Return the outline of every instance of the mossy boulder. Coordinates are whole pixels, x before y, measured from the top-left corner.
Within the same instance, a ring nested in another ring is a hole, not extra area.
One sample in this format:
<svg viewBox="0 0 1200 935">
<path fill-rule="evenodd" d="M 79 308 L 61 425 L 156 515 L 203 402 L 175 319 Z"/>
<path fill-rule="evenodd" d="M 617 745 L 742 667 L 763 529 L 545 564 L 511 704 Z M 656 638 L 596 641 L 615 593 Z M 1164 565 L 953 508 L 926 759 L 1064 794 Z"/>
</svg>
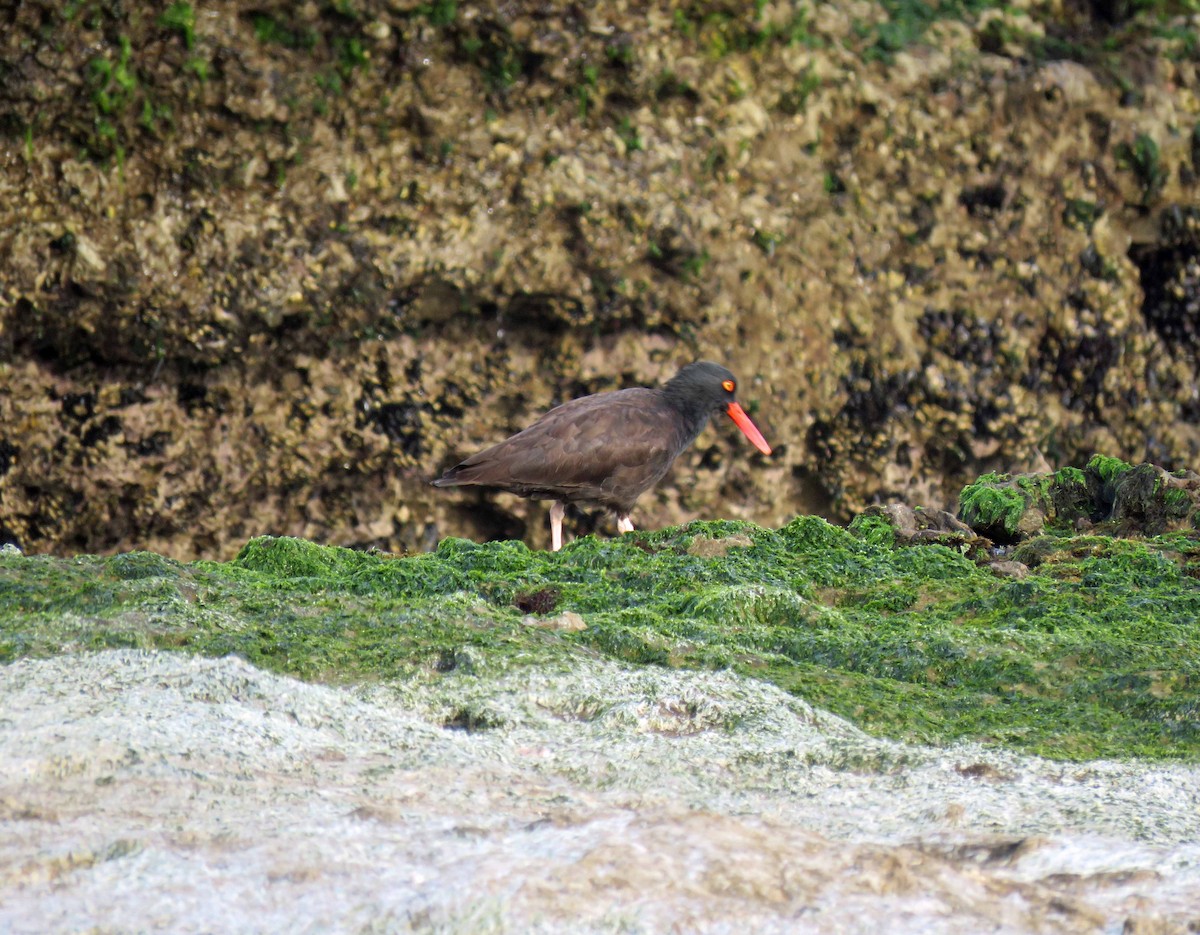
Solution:
<svg viewBox="0 0 1200 935">
<path fill-rule="evenodd" d="M 968 525 L 946 510 L 911 507 L 905 504 L 895 503 L 886 505 L 873 505 L 862 512 L 849 526 L 854 530 L 865 530 L 873 519 L 883 519 L 890 525 L 897 545 L 937 544 L 960 550 L 973 555 L 992 544 L 978 534 Z"/>
<path fill-rule="evenodd" d="M 1051 531 L 1062 533 L 1097 528 L 1115 535 L 1157 535 L 1173 530 L 1194 529 L 1200 512 L 1200 476 L 1191 471 L 1170 472 L 1149 462 L 1134 466 L 1115 458 L 1095 455 L 1083 469 L 1067 467 L 1052 473 L 987 474 L 963 489 L 960 500 L 959 518 L 980 535 L 1000 544 L 1011 544 Z"/>
</svg>

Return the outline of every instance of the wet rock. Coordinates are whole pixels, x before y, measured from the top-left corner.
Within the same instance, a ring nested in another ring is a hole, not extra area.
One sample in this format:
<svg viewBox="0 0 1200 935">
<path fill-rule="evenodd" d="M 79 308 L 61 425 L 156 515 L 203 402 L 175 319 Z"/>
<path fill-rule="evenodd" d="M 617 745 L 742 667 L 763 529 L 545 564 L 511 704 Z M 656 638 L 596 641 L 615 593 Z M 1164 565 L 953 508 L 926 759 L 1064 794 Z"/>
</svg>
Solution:
<svg viewBox="0 0 1200 935">
<path fill-rule="evenodd" d="M 543 629 L 567 632 L 577 632 L 587 629 L 587 623 L 581 615 L 572 611 L 565 611 L 553 617 L 542 617 L 531 615 L 522 618 L 522 622 L 527 626 Z"/>
<path fill-rule="evenodd" d="M 1029 574 L 1029 567 L 1021 562 L 1008 560 L 992 562 L 989 566 L 993 573 L 1001 577 L 1009 577 L 1020 580 Z"/>
<path fill-rule="evenodd" d="M 713 538 L 705 536 L 697 536 L 688 547 L 688 554 L 703 558 L 717 558 L 724 557 L 732 548 L 748 548 L 753 546 L 753 541 L 749 536 L 740 534 L 732 536 Z"/>
<path fill-rule="evenodd" d="M 897 543 L 905 545 L 937 544 L 964 551 L 974 557 L 988 553 L 993 543 L 979 535 L 968 525 L 946 510 L 915 508 L 898 503 L 889 505 L 868 507 L 860 516 L 865 518 L 876 516 L 886 519 L 893 528 Z"/>
</svg>

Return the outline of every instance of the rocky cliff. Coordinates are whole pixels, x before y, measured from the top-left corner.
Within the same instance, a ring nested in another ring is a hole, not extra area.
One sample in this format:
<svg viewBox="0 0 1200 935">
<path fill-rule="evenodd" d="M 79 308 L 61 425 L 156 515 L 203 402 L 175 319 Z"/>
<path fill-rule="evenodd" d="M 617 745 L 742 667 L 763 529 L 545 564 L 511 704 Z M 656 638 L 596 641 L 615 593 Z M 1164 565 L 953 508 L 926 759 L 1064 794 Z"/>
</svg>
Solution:
<svg viewBox="0 0 1200 935">
<path fill-rule="evenodd" d="M 177 2 L 150 10 L 110 0 L 31 1 L 0 11 L 0 538 L 31 552 L 145 548 L 183 559 L 230 557 L 251 534 L 292 534 L 345 545 L 424 550 L 446 534 L 546 541 L 543 510 L 508 497 L 434 491 L 425 482 L 442 468 L 575 394 L 661 381 L 694 357 L 720 358 L 741 377 L 743 400 L 777 450 L 770 460 L 752 454 L 735 433 L 710 430 L 633 516 L 639 526 L 721 515 L 778 525 L 799 512 L 843 519 L 871 501 L 946 504 L 977 473 L 1083 463 L 1093 451 L 1177 469 L 1197 464 L 1197 174 L 1200 168 L 1197 30 L 1181 4 L 1049 2 L 601 3 Z"/>
</svg>

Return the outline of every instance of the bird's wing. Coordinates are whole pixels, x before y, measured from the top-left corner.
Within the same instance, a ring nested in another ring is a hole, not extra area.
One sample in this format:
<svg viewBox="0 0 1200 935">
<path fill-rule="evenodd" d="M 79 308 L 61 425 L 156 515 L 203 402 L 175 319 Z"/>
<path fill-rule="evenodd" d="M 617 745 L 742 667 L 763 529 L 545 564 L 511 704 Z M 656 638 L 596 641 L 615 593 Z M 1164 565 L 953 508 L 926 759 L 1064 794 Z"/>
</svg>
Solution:
<svg viewBox="0 0 1200 935">
<path fill-rule="evenodd" d="M 677 433 L 667 428 L 661 402 L 657 395 L 645 390 L 627 390 L 574 400 L 552 410 L 532 425 L 508 439 L 469 458 L 447 473 L 451 482 L 534 490 L 576 490 L 581 499 L 602 499 L 615 484 L 632 480 L 637 488 L 634 498 L 663 475 L 680 449 Z M 646 483 L 638 483 L 644 475 Z"/>
</svg>

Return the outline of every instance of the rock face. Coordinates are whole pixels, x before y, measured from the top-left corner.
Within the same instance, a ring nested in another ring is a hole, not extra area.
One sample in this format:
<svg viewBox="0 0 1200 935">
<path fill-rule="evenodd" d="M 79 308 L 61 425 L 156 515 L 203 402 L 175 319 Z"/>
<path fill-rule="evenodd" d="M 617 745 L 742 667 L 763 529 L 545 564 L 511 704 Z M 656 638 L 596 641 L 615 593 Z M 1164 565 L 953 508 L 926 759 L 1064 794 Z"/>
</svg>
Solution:
<svg viewBox="0 0 1200 935">
<path fill-rule="evenodd" d="M 32 552 L 145 548 L 181 558 L 228 557 L 254 533 L 293 534 L 345 545 L 421 550 L 445 534 L 546 538 L 541 511 L 509 498 L 435 492 L 425 482 L 442 468 L 573 395 L 663 380 L 695 357 L 722 358 L 741 379 L 740 395 L 778 450 L 769 463 L 748 465 L 737 437 L 708 431 L 662 489 L 639 503 L 639 526 L 721 514 L 776 525 L 800 511 L 844 519 L 869 502 L 894 498 L 943 506 L 977 473 L 1084 463 L 1093 450 L 1178 470 L 1198 462 L 1197 70 L 1184 21 L 1095 19 L 1039 1 L 961 21 L 904 19 L 904 6 L 845 3 L 565 6 L 535 3 L 173 4 L 155 14 L 104 1 L 67 5 L 34 0 L 5 16 L 0 51 L 0 537 Z"/>
</svg>

